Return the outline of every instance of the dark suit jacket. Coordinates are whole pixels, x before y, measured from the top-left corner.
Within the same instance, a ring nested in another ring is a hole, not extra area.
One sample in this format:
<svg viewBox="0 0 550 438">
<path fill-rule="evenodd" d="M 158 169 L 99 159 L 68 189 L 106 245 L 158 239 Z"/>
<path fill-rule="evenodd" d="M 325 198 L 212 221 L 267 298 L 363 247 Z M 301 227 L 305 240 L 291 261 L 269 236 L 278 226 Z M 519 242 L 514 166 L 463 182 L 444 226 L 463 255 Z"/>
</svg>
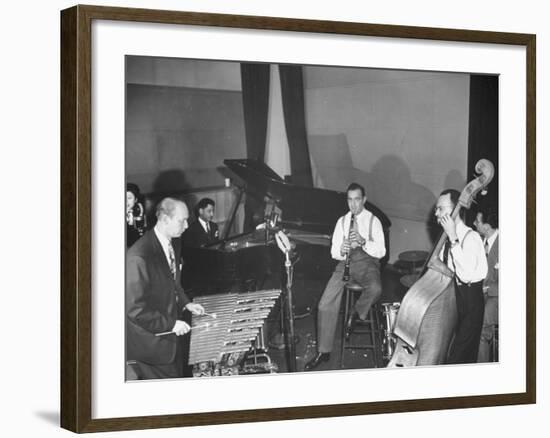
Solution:
<svg viewBox="0 0 550 438">
<path fill-rule="evenodd" d="M 193 248 L 205 246 L 205 245 L 216 242 L 219 238 L 218 227 L 216 223 L 210 221 L 210 233 L 207 233 L 200 223 L 198 219 L 192 223 L 186 231 L 182 234 L 183 244 L 186 247 L 193 247 Z"/>
<path fill-rule="evenodd" d="M 157 337 L 153 334 L 172 330 L 184 307 L 189 301 L 180 284 L 181 270 L 178 262 L 176 268 L 178 277 L 174 280 L 164 252 L 160 243 L 153 230 L 149 230 L 127 251 L 126 266 L 126 346 L 127 360 L 136 360 L 155 365 L 169 364 L 175 360 L 177 336 L 173 335 L 167 335 Z M 180 259 L 180 247 L 178 239 L 173 239 L 172 243 L 174 248 L 176 260 Z"/>
<path fill-rule="evenodd" d="M 498 257 L 499 253 L 499 236 L 497 236 L 491 248 L 487 257 L 488 267 L 488 272 L 483 284 L 483 286 L 488 288 L 486 290 L 487 296 L 496 297 L 498 296 L 498 281 L 499 269 L 495 268 L 499 261 Z"/>
</svg>

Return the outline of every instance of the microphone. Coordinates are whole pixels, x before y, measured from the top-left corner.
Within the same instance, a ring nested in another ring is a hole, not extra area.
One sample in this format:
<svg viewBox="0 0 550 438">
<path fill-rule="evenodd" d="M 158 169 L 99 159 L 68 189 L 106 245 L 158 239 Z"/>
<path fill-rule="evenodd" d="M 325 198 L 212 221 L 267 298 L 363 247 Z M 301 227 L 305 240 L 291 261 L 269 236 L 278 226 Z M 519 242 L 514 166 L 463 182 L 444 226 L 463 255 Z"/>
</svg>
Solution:
<svg viewBox="0 0 550 438">
<path fill-rule="evenodd" d="M 279 248 L 283 253 L 288 253 L 292 248 L 292 246 L 288 237 L 283 231 L 278 231 L 275 235 L 276 241 Z"/>
</svg>

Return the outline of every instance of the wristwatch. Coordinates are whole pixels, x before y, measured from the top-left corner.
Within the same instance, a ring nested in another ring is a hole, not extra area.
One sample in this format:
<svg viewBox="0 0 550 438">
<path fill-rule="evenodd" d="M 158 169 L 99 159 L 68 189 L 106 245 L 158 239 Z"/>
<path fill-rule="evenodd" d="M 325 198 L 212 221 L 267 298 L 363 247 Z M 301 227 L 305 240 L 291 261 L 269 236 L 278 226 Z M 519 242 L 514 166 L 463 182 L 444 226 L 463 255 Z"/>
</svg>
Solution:
<svg viewBox="0 0 550 438">
<path fill-rule="evenodd" d="M 451 243 L 451 247 L 453 247 L 457 245 L 458 243 L 459 245 L 459 239 L 457 238 Z"/>
</svg>

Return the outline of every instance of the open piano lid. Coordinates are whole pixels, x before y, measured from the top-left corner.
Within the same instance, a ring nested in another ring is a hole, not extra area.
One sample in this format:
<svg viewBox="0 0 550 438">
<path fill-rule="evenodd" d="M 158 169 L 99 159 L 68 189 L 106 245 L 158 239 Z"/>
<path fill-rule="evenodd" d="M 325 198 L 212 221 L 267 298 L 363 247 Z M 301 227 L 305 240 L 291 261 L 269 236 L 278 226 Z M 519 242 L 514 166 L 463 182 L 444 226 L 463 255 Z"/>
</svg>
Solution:
<svg viewBox="0 0 550 438">
<path fill-rule="evenodd" d="M 275 203 L 282 211 L 281 218 L 283 225 L 294 229 L 329 235 L 332 235 L 337 219 L 348 211 L 346 193 L 330 190 L 294 185 L 286 182 L 274 171 L 264 163 L 251 159 L 226 159 L 223 163 L 246 184 L 245 191 L 259 201 L 263 201 L 267 197 Z M 364 206 L 380 219 L 383 228 L 387 229 L 391 224 L 387 216 L 379 209 L 367 201 Z"/>
</svg>

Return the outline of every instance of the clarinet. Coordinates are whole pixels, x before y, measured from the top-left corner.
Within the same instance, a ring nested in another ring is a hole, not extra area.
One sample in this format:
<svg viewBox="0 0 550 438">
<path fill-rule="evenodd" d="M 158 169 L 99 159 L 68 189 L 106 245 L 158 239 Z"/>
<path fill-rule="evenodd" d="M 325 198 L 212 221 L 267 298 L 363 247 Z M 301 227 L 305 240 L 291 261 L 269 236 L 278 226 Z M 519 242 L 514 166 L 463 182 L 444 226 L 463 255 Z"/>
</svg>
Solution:
<svg viewBox="0 0 550 438">
<path fill-rule="evenodd" d="M 343 276 L 343 281 L 347 282 L 348 281 L 350 280 L 350 255 L 351 249 L 347 251 L 345 265 Z M 348 234 L 348 240 L 349 240 L 354 224 L 355 216 L 352 212 Z"/>
</svg>

